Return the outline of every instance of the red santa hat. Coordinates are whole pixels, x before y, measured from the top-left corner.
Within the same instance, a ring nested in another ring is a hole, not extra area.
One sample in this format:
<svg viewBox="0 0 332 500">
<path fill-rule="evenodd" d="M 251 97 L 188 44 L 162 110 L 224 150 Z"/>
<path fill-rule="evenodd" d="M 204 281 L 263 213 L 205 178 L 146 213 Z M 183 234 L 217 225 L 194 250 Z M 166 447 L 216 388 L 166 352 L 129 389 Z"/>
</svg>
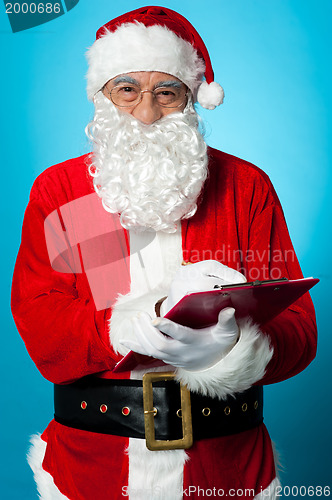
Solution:
<svg viewBox="0 0 332 500">
<path fill-rule="evenodd" d="M 89 65 L 87 76 L 87 92 L 90 99 L 111 79 L 121 74 L 138 71 L 154 71 L 167 73 L 176 77 L 180 80 L 191 90 L 194 97 L 204 108 L 213 109 L 223 102 L 224 93 L 222 87 L 214 81 L 214 75 L 209 55 L 206 47 L 200 36 L 191 24 L 182 16 L 176 12 L 166 8 L 153 6 L 140 8 L 120 16 L 104 25 L 97 31 L 96 40 L 87 53 Z"/>
</svg>

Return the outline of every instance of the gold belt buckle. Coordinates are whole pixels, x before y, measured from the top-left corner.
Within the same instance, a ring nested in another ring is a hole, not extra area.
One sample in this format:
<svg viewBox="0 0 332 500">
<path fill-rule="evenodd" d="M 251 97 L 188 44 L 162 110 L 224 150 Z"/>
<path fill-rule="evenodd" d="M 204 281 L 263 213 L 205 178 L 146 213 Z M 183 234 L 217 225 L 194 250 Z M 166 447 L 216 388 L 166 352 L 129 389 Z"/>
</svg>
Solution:
<svg viewBox="0 0 332 500">
<path fill-rule="evenodd" d="M 146 445 L 148 449 L 152 451 L 178 449 L 187 449 L 191 447 L 193 443 L 192 421 L 191 408 L 190 392 L 186 386 L 180 385 L 181 406 L 182 420 L 182 430 L 183 436 L 181 439 L 173 440 L 155 440 L 155 432 L 154 419 L 157 413 L 156 409 L 153 405 L 153 382 L 174 380 L 175 376 L 174 372 L 150 372 L 143 375 L 143 399 L 144 413 L 145 433 Z"/>
</svg>

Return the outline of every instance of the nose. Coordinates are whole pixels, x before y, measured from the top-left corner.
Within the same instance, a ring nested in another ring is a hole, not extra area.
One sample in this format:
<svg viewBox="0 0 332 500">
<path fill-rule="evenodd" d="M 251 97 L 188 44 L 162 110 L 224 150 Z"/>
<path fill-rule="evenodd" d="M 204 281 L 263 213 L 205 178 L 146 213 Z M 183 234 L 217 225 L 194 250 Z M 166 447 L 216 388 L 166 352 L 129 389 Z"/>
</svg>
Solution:
<svg viewBox="0 0 332 500">
<path fill-rule="evenodd" d="M 151 91 L 142 91 L 142 98 L 140 102 L 136 105 L 131 114 L 138 120 L 147 125 L 149 125 L 160 119 L 162 116 L 162 112 L 160 107 L 156 101 L 154 96 Z"/>
</svg>

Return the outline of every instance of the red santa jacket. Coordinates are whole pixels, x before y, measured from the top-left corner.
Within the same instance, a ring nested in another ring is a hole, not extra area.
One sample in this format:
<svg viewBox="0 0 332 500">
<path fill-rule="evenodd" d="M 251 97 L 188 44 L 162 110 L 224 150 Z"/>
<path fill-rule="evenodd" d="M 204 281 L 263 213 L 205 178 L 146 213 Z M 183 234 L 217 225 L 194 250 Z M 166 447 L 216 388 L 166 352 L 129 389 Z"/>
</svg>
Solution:
<svg viewBox="0 0 332 500">
<path fill-rule="evenodd" d="M 44 377 L 57 384 L 68 383 L 87 375 L 111 370 L 121 357 L 112 347 L 109 337 L 108 319 L 112 316 L 112 308 L 97 310 L 83 263 L 80 272 L 62 272 L 52 267 L 45 237 L 45 220 L 56 210 L 61 221 L 61 207 L 93 193 L 92 182 L 87 172 L 88 155 L 52 167 L 39 176 L 33 187 L 24 220 L 21 244 L 14 273 L 12 296 L 12 308 L 17 327 L 33 360 Z M 209 147 L 209 173 L 196 214 L 181 224 L 183 260 L 193 262 L 214 259 L 242 272 L 250 280 L 286 277 L 292 279 L 301 278 L 301 271 L 289 237 L 280 202 L 267 176 L 255 166 Z M 177 370 L 177 377 L 194 391 L 202 391 L 218 397 L 244 390 L 256 383 L 269 384 L 283 380 L 303 370 L 314 357 L 316 346 L 316 328 L 311 297 L 307 294 L 259 331 L 243 332 L 241 339 L 219 368 L 203 374 L 188 373 L 184 370 Z M 52 421 L 42 437 L 47 444 L 43 467 L 52 477 L 59 491 L 69 499 L 120 498 L 127 494 L 129 458 L 126 452 L 129 440 L 122 437 L 92 433 L 66 427 Z M 186 493 L 191 485 L 191 498 L 197 495 L 197 488 L 252 489 L 252 497 L 275 484 L 275 469 L 271 444 L 265 425 L 231 436 L 199 441 L 179 460 L 184 468 L 183 487 Z M 130 372 L 116 376 L 129 379 Z M 155 475 L 161 475 L 163 470 L 156 467 Z M 112 485 L 111 491 L 104 485 Z M 123 229 L 124 239 L 128 233 Z"/>
</svg>

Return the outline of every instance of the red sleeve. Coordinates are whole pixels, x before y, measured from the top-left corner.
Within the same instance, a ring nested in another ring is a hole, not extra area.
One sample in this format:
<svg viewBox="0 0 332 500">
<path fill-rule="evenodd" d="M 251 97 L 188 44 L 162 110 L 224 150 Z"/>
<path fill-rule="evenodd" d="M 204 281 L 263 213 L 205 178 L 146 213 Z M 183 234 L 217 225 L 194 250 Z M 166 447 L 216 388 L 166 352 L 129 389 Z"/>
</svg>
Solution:
<svg viewBox="0 0 332 500">
<path fill-rule="evenodd" d="M 293 376 L 303 370 L 312 360 L 315 356 L 317 343 L 317 334 L 314 308 L 309 293 L 307 293 L 281 314 L 264 326 L 263 330 L 269 337 L 274 350 L 274 355 L 267 367 L 267 371 L 261 383 L 268 384 L 278 382 Z M 249 246 L 252 258 L 248 255 L 248 276 L 255 277 L 254 279 L 277 279 L 283 277 L 294 279 L 303 278 L 302 273 L 290 239 L 283 213 L 279 202 L 276 197 L 276 203 L 264 209 L 262 213 L 254 219 L 250 231 L 250 239 Z"/>
<path fill-rule="evenodd" d="M 107 320 L 111 312 L 107 309 L 97 311 L 91 296 L 80 296 L 77 287 L 77 276 L 73 273 L 55 271 L 50 264 L 44 233 L 44 220 L 54 209 L 34 186 L 24 219 L 21 244 L 14 272 L 12 291 L 12 310 L 17 327 L 31 357 L 44 377 L 55 383 L 66 383 L 86 375 L 113 368 L 117 357 L 107 342 Z"/>
</svg>

